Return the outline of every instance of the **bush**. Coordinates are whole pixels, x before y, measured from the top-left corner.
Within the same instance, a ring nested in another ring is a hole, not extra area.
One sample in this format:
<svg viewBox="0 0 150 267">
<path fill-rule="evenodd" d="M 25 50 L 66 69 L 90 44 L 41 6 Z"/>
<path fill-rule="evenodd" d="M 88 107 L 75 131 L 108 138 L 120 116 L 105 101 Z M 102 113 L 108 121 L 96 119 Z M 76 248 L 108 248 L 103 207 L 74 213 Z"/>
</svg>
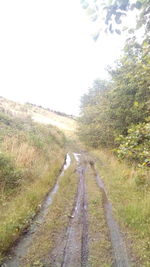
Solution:
<svg viewBox="0 0 150 267">
<path fill-rule="evenodd" d="M 138 172 L 137 173 L 135 177 L 135 182 L 138 188 L 139 186 L 141 190 L 142 187 L 143 188 L 147 188 L 147 190 L 150 186 L 150 183 L 149 178 L 147 173 L 142 170 Z"/>
<path fill-rule="evenodd" d="M 8 156 L 3 153 L 0 153 L 0 182 L 1 186 L 4 190 L 11 189 L 12 189 L 19 185 L 20 182 L 23 177 L 23 173 L 22 171 L 17 169 L 14 164 L 12 159 Z"/>
<path fill-rule="evenodd" d="M 142 166 L 145 166 L 150 167 L 150 124 L 149 122 L 147 123 L 143 123 L 136 125 L 132 126 L 128 131 L 128 135 L 126 136 L 124 136 L 120 135 L 116 140 L 117 144 L 119 144 L 119 145 L 118 149 L 114 150 L 116 151 L 119 158 L 125 158 L 129 160 L 133 160 L 139 163 L 141 167 Z"/>
</svg>

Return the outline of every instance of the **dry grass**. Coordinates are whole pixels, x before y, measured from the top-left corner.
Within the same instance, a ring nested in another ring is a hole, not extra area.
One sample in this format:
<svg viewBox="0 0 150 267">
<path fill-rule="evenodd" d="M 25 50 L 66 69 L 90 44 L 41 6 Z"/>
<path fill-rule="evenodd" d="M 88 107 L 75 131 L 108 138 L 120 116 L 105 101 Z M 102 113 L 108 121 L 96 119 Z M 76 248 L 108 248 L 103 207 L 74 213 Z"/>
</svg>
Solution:
<svg viewBox="0 0 150 267">
<path fill-rule="evenodd" d="M 3 142 L 1 146 L 1 151 L 3 151 L 5 152 L 15 159 L 16 166 L 21 167 L 28 167 L 32 165 L 36 160 L 37 156 L 37 152 L 35 147 L 32 146 L 28 143 L 24 141 L 20 142 L 18 136 L 5 136 Z"/>
<path fill-rule="evenodd" d="M 61 167 L 62 159 L 58 158 L 57 164 L 46 172 L 44 176 L 29 184 L 25 184 L 22 188 L 12 200 L 7 202 L 3 202 L 1 207 L 0 222 L 0 244 L 1 258 L 3 254 L 11 245 L 18 237 L 22 231 L 29 223 L 32 218 L 36 213 L 42 200 L 49 190 L 51 190 L 56 180 L 58 174 Z"/>
<path fill-rule="evenodd" d="M 104 210 L 102 204 L 102 195 L 96 183 L 95 178 L 93 174 L 93 172 L 89 166 L 86 176 L 87 186 L 88 201 L 89 217 L 89 266 L 93 267 L 97 267 L 101 266 L 104 267 L 108 266 L 112 266 L 111 243 L 108 236 L 108 231 L 105 219 Z"/>
<path fill-rule="evenodd" d="M 18 237 L 34 216 L 47 192 L 51 190 L 57 178 L 59 172 L 64 162 L 65 152 L 64 135 L 56 128 L 52 126 L 47 126 L 35 124 L 30 120 L 17 119 L 12 116 L 8 116 L 4 113 L 0 113 L 0 118 L 0 163 L 2 168 L 0 170 L 0 207 L 1 211 L 0 216 L 0 258 L 2 258 L 5 252 Z"/>
<path fill-rule="evenodd" d="M 77 125 L 76 121 L 73 119 L 69 117 L 60 115 L 56 113 L 38 106 L 30 104 L 22 104 L 11 101 L 4 98 L 0 97 L 0 108 L 6 112 L 13 114 L 14 116 L 23 118 L 27 117 L 31 117 L 35 122 L 38 122 L 43 124 L 47 124 L 53 125 L 57 127 L 67 135 L 65 136 L 74 137 L 75 137 L 74 133 L 76 129 Z"/>
<path fill-rule="evenodd" d="M 2 111 L 0 115 L 0 143 L 1 160 L 4 161 L 6 155 L 7 163 L 4 179 L 3 173 L 0 173 L 0 207 L 1 211 L 0 218 L 0 248 L 1 258 L 3 257 L 4 253 L 18 237 L 21 233 L 23 229 L 27 226 L 31 219 L 35 214 L 46 193 L 52 188 L 56 180 L 59 171 L 64 161 L 66 141 L 63 133 L 58 129 L 50 125 L 35 124 L 30 118 L 34 116 L 43 120 L 43 123 L 48 124 L 57 125 L 70 139 L 74 138 L 74 132 L 76 127 L 76 123 L 73 119 L 59 115 L 50 111 L 31 105 L 23 105 L 1 98 L 0 99 L 0 106 Z M 8 184 L 11 180 L 11 172 L 9 173 L 10 168 L 13 168 L 13 174 L 16 178 L 19 170 L 22 172 L 16 187 L 13 183 L 13 188 L 9 188 Z M 69 187 L 71 193 L 74 190 Z M 6 186 L 5 178 L 8 182 Z"/>
<path fill-rule="evenodd" d="M 130 248 L 135 254 L 135 266 L 150 266 L 150 243 L 149 239 L 150 235 L 150 192 L 148 188 L 142 185 L 137 184 L 137 179 L 141 172 L 133 167 L 127 166 L 125 162 L 119 162 L 111 153 L 106 150 L 99 150 L 93 152 L 97 159 L 97 167 L 100 173 L 106 184 L 108 195 L 114 207 L 114 211 L 118 220 L 122 226 L 128 234 L 128 238 L 130 242 L 127 242 L 132 244 Z M 149 179 L 149 175 L 146 171 L 147 180 Z"/>
</svg>

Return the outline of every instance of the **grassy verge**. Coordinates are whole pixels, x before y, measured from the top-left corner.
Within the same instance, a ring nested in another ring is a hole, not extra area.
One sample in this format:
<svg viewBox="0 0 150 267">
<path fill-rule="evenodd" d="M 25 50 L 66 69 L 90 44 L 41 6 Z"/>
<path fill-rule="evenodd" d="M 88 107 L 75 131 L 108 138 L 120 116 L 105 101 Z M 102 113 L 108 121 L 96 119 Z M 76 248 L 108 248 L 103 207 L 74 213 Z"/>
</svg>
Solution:
<svg viewBox="0 0 150 267">
<path fill-rule="evenodd" d="M 134 258 L 135 266 L 150 266 L 150 239 L 149 241 L 150 233 L 150 191 L 148 187 L 143 183 L 142 179 L 145 179 L 141 176 L 141 172 L 133 167 L 127 166 L 125 162 L 120 163 L 110 152 L 102 150 L 98 150 L 93 152 L 97 160 L 97 167 L 101 175 L 105 182 L 108 194 L 113 204 L 115 214 L 119 221 L 122 226 L 128 234 L 128 243 L 131 249 L 134 253 L 132 254 L 138 255 Z M 146 180 L 150 179 L 149 178 L 149 173 L 146 172 L 144 177 L 146 176 Z"/>
<path fill-rule="evenodd" d="M 34 123 L 29 119 L 21 119 L 1 113 L 0 114 L 0 211 L 1 209 L 0 218 L 0 259 L 3 257 L 4 253 L 18 237 L 23 230 L 34 216 L 38 209 L 44 197 L 50 189 L 51 190 L 57 178 L 59 171 L 63 164 L 65 155 L 64 146 L 65 139 L 63 134 L 55 127 L 49 125 L 47 126 Z"/>
<path fill-rule="evenodd" d="M 50 266 L 50 254 L 56 244 L 59 237 L 65 234 L 66 230 L 69 220 L 69 216 L 71 213 L 73 206 L 76 190 L 77 192 L 77 185 L 78 181 L 74 166 L 71 166 L 66 172 L 62 179 L 60 183 L 59 189 L 57 193 L 54 198 L 53 202 L 49 209 L 49 211 L 44 224 L 40 228 L 36 236 L 33 241 L 32 245 L 29 252 L 26 256 L 21 266 L 46 266 Z"/>
<path fill-rule="evenodd" d="M 1 221 L 0 222 L 0 237 L 1 243 L 0 241 L 1 259 L 3 255 L 3 254 L 19 236 L 25 227 L 29 224 L 31 220 L 35 215 L 43 199 L 48 192 L 50 190 L 51 190 L 56 180 L 56 178 L 59 172 L 60 166 L 60 164 L 56 164 L 54 168 L 50 170 L 50 172 L 41 179 L 38 180 L 22 190 L 18 195 L 17 197 L 13 199 L 13 200 L 2 207 L 2 212 L 0 216 Z"/>
<path fill-rule="evenodd" d="M 89 220 L 89 266 L 93 267 L 97 267 L 101 266 L 105 267 L 107 266 L 111 266 L 112 262 L 111 251 L 111 244 L 108 237 L 108 231 L 106 223 L 105 218 L 104 212 L 102 204 L 102 195 L 96 183 L 95 178 L 93 174 L 93 172 L 89 166 L 86 176 L 87 186 L 88 202 L 89 216 L 88 214 Z"/>
</svg>

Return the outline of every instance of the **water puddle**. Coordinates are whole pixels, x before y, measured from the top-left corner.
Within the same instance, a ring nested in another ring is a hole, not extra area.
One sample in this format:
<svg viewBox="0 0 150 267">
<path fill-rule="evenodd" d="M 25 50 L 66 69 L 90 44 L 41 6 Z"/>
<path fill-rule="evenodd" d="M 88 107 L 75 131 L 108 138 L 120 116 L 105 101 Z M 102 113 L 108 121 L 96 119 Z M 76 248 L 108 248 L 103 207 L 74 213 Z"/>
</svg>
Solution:
<svg viewBox="0 0 150 267">
<path fill-rule="evenodd" d="M 77 153 L 73 153 L 74 156 L 76 161 L 77 161 L 77 164 L 79 162 L 81 154 Z"/>
<path fill-rule="evenodd" d="M 61 176 L 65 175 L 64 174 L 64 173 L 70 165 L 71 163 L 71 158 L 67 152 L 66 158 L 65 165 L 64 163 L 63 169 L 60 175 Z"/>
<path fill-rule="evenodd" d="M 44 222 L 49 209 L 49 206 L 52 204 L 54 196 L 57 192 L 59 188 L 59 183 L 61 178 L 64 174 L 68 167 L 70 166 L 71 162 L 71 157 L 67 153 L 65 163 L 61 172 L 58 178 L 57 182 L 52 190 L 52 191 L 49 192 L 44 201 L 40 210 L 33 220 L 32 224 L 29 227 L 26 234 L 23 236 L 21 238 L 18 242 L 16 246 L 14 246 L 8 259 L 2 265 L 2 267 L 19 267 L 21 258 L 23 258 L 26 254 L 28 249 L 32 242 L 33 238 L 37 231 L 40 225 Z"/>
<path fill-rule="evenodd" d="M 87 204 L 86 193 L 85 182 L 85 178 L 84 174 L 86 169 L 84 165 L 81 165 L 77 167 L 77 172 L 79 176 L 79 181 L 76 199 L 74 208 L 69 225 L 67 230 L 66 237 L 67 237 L 66 244 L 64 250 L 63 260 L 61 266 L 64 267 L 72 267 L 83 266 L 87 266 L 88 254 L 88 234 L 87 213 Z M 77 161 L 78 162 L 80 154 L 78 154 L 74 153 L 76 157 L 75 157 Z M 58 266 L 56 265 L 51 265 L 54 266 Z"/>
</svg>

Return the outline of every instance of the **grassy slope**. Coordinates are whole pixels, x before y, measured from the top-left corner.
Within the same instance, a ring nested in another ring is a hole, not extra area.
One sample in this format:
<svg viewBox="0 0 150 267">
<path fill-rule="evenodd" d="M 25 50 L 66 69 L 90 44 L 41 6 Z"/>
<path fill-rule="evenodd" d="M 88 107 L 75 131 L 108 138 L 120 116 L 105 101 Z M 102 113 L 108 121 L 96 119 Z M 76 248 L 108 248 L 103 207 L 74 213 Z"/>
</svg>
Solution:
<svg viewBox="0 0 150 267">
<path fill-rule="evenodd" d="M 139 179 L 139 173 L 134 167 L 130 167 L 125 164 L 125 162 L 120 163 L 110 152 L 102 150 L 98 150 L 93 152 L 97 161 L 97 167 L 101 175 L 105 182 L 108 191 L 108 195 L 113 204 L 115 214 L 118 220 L 126 232 L 128 232 L 128 243 L 130 247 L 134 254 L 138 257 L 133 259 L 136 261 L 135 266 L 150 266 L 150 239 L 149 241 L 150 233 L 150 192 L 148 188 L 141 185 L 137 184 L 137 176 Z M 147 172 L 147 180 L 149 176 Z"/>
<path fill-rule="evenodd" d="M 54 126 L 34 123 L 27 115 L 29 115 L 24 106 L 15 103 L 11 101 L 3 100 L 2 111 L 5 105 L 5 111 L 10 114 L 15 114 L 15 116 L 7 115 L 2 112 L 0 116 L 0 148 L 1 154 L 0 161 L 3 165 L 3 169 L 0 173 L 0 206 L 1 210 L 0 221 L 0 246 L 1 254 L 17 239 L 21 232 L 35 214 L 46 193 L 53 187 L 60 169 L 64 161 L 65 151 L 65 142 L 64 134 Z M 58 115 L 53 114 L 53 119 L 58 120 Z M 68 120 L 64 120 L 67 129 L 68 126 Z M 11 183 L 13 176 L 14 182 Z M 73 120 L 69 118 L 69 122 L 72 120 L 74 124 Z M 23 113 L 19 112 L 23 109 Z"/>
<path fill-rule="evenodd" d="M 0 97 L 0 109 L 4 110 L 4 111 L 12 114 L 23 118 L 27 117 L 27 116 L 31 118 L 36 122 L 42 123 L 47 125 L 48 123 L 57 127 L 61 130 L 66 134 L 70 136 L 74 135 L 75 130 L 76 126 L 76 121 L 68 116 L 63 116 L 51 111 L 52 110 L 45 109 L 41 107 L 35 105 L 29 104 L 22 104 L 11 101 L 4 98 Z"/>
<path fill-rule="evenodd" d="M 137 183 L 138 172 L 133 168 L 131 168 L 124 163 L 120 163 L 112 154 L 107 151 L 94 151 L 95 158 L 97 159 L 97 167 L 104 179 L 107 187 L 109 196 L 114 206 L 114 211 L 119 222 L 128 234 L 129 240 L 129 245 L 137 257 L 136 262 L 137 266 L 150 266 L 149 262 L 150 246 L 149 240 L 150 232 L 149 224 L 150 212 L 150 194 L 148 189 Z M 21 149 L 18 145 L 18 139 L 13 136 L 13 140 L 8 138 L 3 143 L 3 147 L 8 149 L 14 156 L 21 155 L 22 149 L 27 156 L 24 162 L 22 157 L 18 156 L 16 161 L 17 167 L 20 167 L 22 163 L 26 166 L 31 165 L 31 167 L 34 160 L 37 164 L 32 170 L 31 175 L 23 184 L 21 189 L 17 190 L 17 195 L 14 199 L 13 204 L 10 205 L 9 196 L 3 195 L 4 206 L 1 202 L 2 214 L 5 213 L 8 220 L 8 227 L 7 232 L 13 233 L 13 239 L 11 234 L 9 242 L 17 237 L 24 226 L 25 225 L 19 222 L 20 214 L 24 214 L 22 221 L 28 222 L 28 219 L 34 215 L 39 203 L 49 188 L 54 184 L 57 172 L 60 166 L 63 161 L 64 153 L 63 147 L 60 145 L 54 146 L 50 148 L 51 154 L 50 160 L 48 166 L 52 166 L 49 170 L 49 177 L 41 173 L 38 177 L 46 177 L 42 180 L 38 179 L 37 183 L 38 183 L 37 187 L 40 188 L 38 197 L 34 189 L 35 178 L 40 172 L 40 170 L 47 169 L 46 165 L 44 169 L 45 157 L 43 162 L 40 153 L 35 153 L 34 147 L 25 142 Z M 69 118 L 57 115 L 53 113 L 35 106 L 17 104 L 10 101 L 4 101 L 3 105 L 2 105 L 5 110 L 13 112 L 18 115 L 24 117 L 30 116 L 46 124 L 53 121 L 69 138 L 71 147 L 72 147 L 72 139 L 75 139 L 74 130 L 75 132 L 76 125 L 75 121 Z M 99 252 L 99 248 L 101 245 L 94 237 L 94 232 L 95 226 L 98 232 L 99 219 L 103 221 L 103 216 L 101 208 L 101 197 L 99 191 L 93 181 L 92 181 L 87 178 L 89 199 L 89 210 L 90 214 L 89 219 L 91 223 L 90 231 L 91 237 L 93 234 L 93 241 L 90 245 L 91 258 L 90 259 L 92 266 L 96 266 Z M 10 211 L 16 211 L 15 206 L 19 208 L 20 199 L 25 199 L 24 212 L 21 212 L 22 208 L 21 207 L 18 216 L 18 225 L 11 223 L 17 219 L 15 212 Z M 109 245 L 104 237 L 105 244 L 102 246 L 101 255 L 102 259 L 108 259 L 107 252 Z M 109 266 L 109 260 L 107 260 L 104 264 L 103 266 Z M 61 135 L 57 129 L 58 139 Z M 26 201 L 26 195 L 29 200 L 28 205 Z M 56 157 L 56 150 L 59 155 L 59 158 Z M 51 144 L 55 143 L 52 137 Z M 7 134 L 9 137 L 9 131 L 7 128 Z M 52 169 L 55 163 L 56 169 Z M 39 167 L 38 162 L 42 162 Z M 12 216 L 7 216 L 9 212 Z M 35 171 L 36 169 L 35 175 L 32 175 Z M 101 210 L 97 210 L 99 206 Z M 76 149 L 76 144 L 73 148 Z M 50 127 L 56 130 L 56 128 Z M 33 192 L 33 198 L 31 196 Z M 16 226 L 16 232 L 14 230 Z M 56 132 L 54 134 L 56 137 Z"/>
</svg>

